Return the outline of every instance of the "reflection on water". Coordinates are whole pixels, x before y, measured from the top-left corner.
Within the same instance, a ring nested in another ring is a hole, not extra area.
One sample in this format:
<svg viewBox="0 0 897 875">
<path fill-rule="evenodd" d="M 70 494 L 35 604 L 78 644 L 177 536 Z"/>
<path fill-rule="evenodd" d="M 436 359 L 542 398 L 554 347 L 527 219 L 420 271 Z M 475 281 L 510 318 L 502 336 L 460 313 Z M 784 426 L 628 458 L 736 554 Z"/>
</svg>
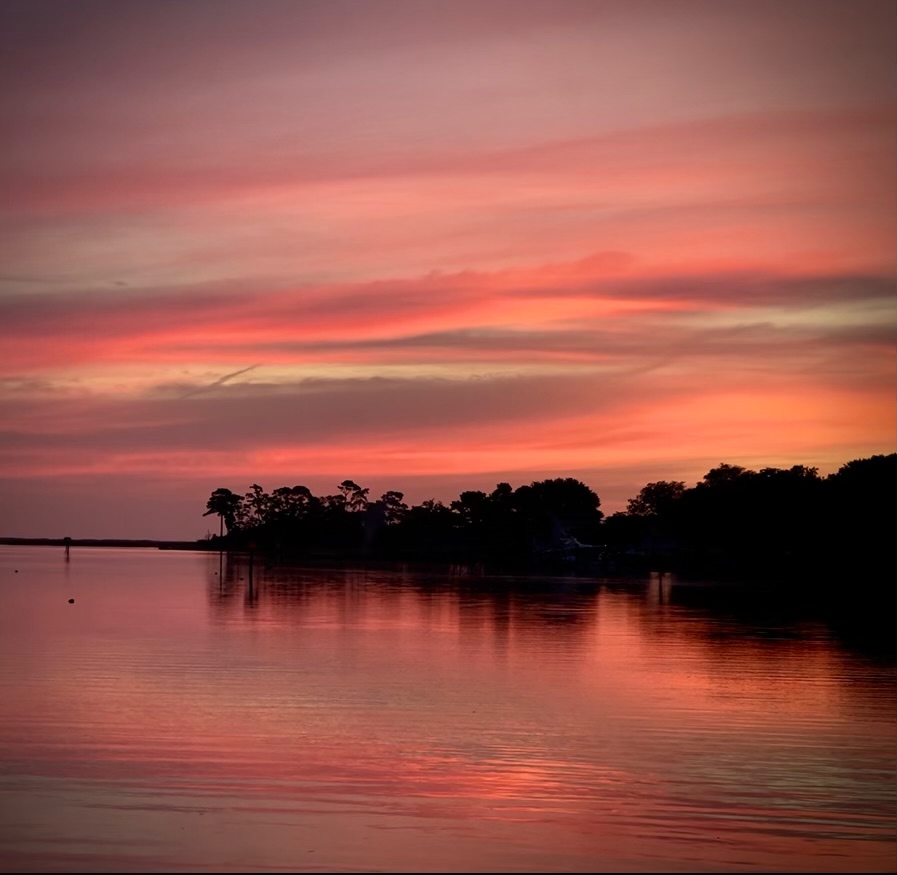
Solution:
<svg viewBox="0 0 897 875">
<path fill-rule="evenodd" d="M 744 594 L 656 577 L 642 581 L 482 577 L 468 570 L 273 568 L 240 557 L 138 550 L 73 549 L 70 563 L 51 548 L 0 548 L 0 865 L 6 871 L 771 871 L 893 871 L 895 867 L 895 670 L 893 660 L 847 647 L 808 606 L 744 598 Z"/>
</svg>

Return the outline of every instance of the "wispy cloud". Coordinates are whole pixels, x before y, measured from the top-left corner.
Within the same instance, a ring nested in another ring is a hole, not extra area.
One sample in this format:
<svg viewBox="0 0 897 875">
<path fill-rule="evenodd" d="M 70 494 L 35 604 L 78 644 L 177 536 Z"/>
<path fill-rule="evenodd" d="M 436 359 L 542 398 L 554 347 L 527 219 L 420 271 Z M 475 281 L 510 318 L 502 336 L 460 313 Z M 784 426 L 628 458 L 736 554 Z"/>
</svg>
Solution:
<svg viewBox="0 0 897 875">
<path fill-rule="evenodd" d="M 199 387 L 187 392 L 180 397 L 183 399 L 189 398 L 201 393 L 209 392 L 241 375 L 250 372 L 260 366 L 256 364 L 225 375 L 206 385 Z"/>
</svg>

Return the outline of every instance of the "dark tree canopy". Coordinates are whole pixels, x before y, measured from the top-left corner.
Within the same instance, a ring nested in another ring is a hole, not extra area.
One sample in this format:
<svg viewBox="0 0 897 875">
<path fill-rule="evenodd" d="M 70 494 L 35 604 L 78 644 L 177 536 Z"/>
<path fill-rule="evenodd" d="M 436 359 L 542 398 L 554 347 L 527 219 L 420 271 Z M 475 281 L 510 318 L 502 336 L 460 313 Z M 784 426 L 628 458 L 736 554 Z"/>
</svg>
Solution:
<svg viewBox="0 0 897 875">
<path fill-rule="evenodd" d="M 662 516 L 670 513 L 686 491 L 686 484 L 681 481 L 657 481 L 646 484 L 635 498 L 628 500 L 627 513 L 634 516 Z"/>
<path fill-rule="evenodd" d="M 401 490 L 388 490 L 372 501 L 367 488 L 345 478 L 332 495 L 315 496 L 305 485 L 281 486 L 268 493 L 257 483 L 242 497 L 225 488 L 216 489 L 207 500 L 205 515 L 218 514 L 228 548 L 252 542 L 267 550 L 305 555 L 350 556 L 530 564 L 545 559 L 584 560 L 610 567 L 619 562 L 681 568 L 744 569 L 778 566 L 842 568 L 850 564 L 884 565 L 895 527 L 894 494 L 897 487 L 897 453 L 850 461 L 825 478 L 812 466 L 750 468 L 721 462 L 690 488 L 683 481 L 661 480 L 648 483 L 628 502 L 626 511 L 603 517 L 599 495 L 585 483 L 572 477 L 548 478 L 515 487 L 503 481 L 490 490 L 466 490 L 448 504 L 431 498 L 409 507 Z"/>
<path fill-rule="evenodd" d="M 582 482 L 571 478 L 556 478 L 514 488 L 509 483 L 499 483 L 491 493 L 469 490 L 447 505 L 431 498 L 409 508 L 401 491 L 388 489 L 376 501 L 369 500 L 369 490 L 350 479 L 342 480 L 336 493 L 317 497 L 304 485 L 279 487 L 268 493 L 257 483 L 242 497 L 226 489 L 215 490 L 207 503 L 208 513 L 218 513 L 227 525 L 229 547 L 250 543 L 278 551 L 376 555 L 416 558 L 454 558 L 472 560 L 522 558 L 553 549 L 560 544 L 572 549 L 579 544 L 578 537 L 595 543 L 601 518 L 599 496 Z"/>
<path fill-rule="evenodd" d="M 629 501 L 626 514 L 614 514 L 604 527 L 608 542 L 616 549 L 668 567 L 732 571 L 776 568 L 813 569 L 827 572 L 837 569 L 885 566 L 886 546 L 897 521 L 890 496 L 897 485 L 897 453 L 850 461 L 834 474 L 822 478 L 815 466 L 794 465 L 788 468 L 765 467 L 757 471 L 724 462 L 712 469 L 691 489 L 678 481 L 659 481 L 645 485 L 636 497 Z"/>
<path fill-rule="evenodd" d="M 240 506 L 241 498 L 225 487 L 214 490 L 207 502 L 207 510 L 203 515 L 217 514 L 229 532 L 235 528 L 236 518 Z"/>
</svg>

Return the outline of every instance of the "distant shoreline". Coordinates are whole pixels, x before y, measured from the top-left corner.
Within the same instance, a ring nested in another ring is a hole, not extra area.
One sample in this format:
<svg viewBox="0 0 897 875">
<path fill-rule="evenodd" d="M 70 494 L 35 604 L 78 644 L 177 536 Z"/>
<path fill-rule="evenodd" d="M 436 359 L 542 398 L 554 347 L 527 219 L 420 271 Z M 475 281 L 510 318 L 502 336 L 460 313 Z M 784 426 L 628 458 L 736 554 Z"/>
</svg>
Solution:
<svg viewBox="0 0 897 875">
<path fill-rule="evenodd" d="M 108 547 L 124 547 L 191 550 L 212 550 L 209 540 L 182 541 L 143 539 L 44 538 L 0 537 L 0 546 L 9 546 Z"/>
</svg>

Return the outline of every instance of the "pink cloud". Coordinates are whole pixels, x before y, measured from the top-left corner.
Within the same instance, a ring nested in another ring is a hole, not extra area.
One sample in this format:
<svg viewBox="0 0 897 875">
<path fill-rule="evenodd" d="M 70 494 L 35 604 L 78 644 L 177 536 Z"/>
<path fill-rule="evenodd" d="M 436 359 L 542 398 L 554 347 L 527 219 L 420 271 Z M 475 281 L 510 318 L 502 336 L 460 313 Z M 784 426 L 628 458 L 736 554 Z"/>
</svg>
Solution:
<svg viewBox="0 0 897 875">
<path fill-rule="evenodd" d="M 0 166 L 0 408 L 0 469 L 9 479 L 186 477 L 204 488 L 225 476 L 239 480 L 360 475 L 450 485 L 503 472 L 597 472 L 638 489 L 634 465 L 670 478 L 727 457 L 833 463 L 893 445 L 895 220 L 894 7 L 884 3 L 627 0 L 418 4 L 414 2 L 269 3 L 263 16 L 247 5 L 85 3 L 76 10 L 58 4 L 6 3 L 0 33 Z"/>
<path fill-rule="evenodd" d="M 431 336 L 430 353 L 453 346 L 464 336 L 469 349 L 480 336 L 479 350 L 486 361 L 497 359 L 495 345 L 517 338 L 544 339 L 546 358 L 557 358 L 567 334 L 586 325 L 600 326 L 601 334 L 645 330 L 667 314 L 743 310 L 745 324 L 758 321 L 749 315 L 753 308 L 774 306 L 797 310 L 848 302 L 888 300 L 893 282 L 889 276 L 776 274 L 770 271 L 708 272 L 669 276 L 641 275 L 630 258 L 611 253 L 569 263 L 487 273 L 433 274 L 414 279 L 304 287 L 243 295 L 209 286 L 149 292 L 121 291 L 47 297 L 13 296 L 0 303 L 9 334 L 0 340 L 7 368 L 20 372 L 92 363 L 207 361 L 246 365 L 246 357 L 277 363 L 344 360 L 360 361 L 425 359 L 426 336 Z"/>
</svg>

